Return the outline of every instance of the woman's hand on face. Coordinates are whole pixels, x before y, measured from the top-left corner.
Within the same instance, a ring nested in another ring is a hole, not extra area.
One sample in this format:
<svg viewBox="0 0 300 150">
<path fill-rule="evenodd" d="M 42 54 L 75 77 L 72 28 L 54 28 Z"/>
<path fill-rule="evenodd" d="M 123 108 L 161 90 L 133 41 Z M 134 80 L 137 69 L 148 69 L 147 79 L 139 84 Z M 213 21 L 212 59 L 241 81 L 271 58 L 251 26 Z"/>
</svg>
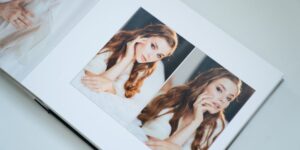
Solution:
<svg viewBox="0 0 300 150">
<path fill-rule="evenodd" d="M 181 146 L 178 145 L 165 140 L 162 140 L 149 136 L 149 140 L 146 143 L 146 145 L 150 147 L 153 150 L 181 150 Z"/>
<path fill-rule="evenodd" d="M 9 22 L 15 27 L 18 29 L 26 28 L 31 26 L 32 24 L 30 17 L 33 17 L 33 14 L 28 10 L 24 8 L 24 5 L 31 2 L 33 0 L 13 0 L 2 4 L 3 9 L 0 9 L 0 16 L 2 16 L 4 20 Z"/>
<path fill-rule="evenodd" d="M 135 41 L 131 41 L 127 43 L 126 52 L 124 58 L 128 60 L 133 61 L 135 60 L 135 46 L 136 42 Z"/>
<path fill-rule="evenodd" d="M 84 85 L 91 90 L 98 93 L 103 92 L 108 92 L 113 94 L 117 94 L 116 93 L 115 89 L 113 85 L 113 81 L 110 80 L 100 75 L 88 76 L 87 75 L 83 77 L 82 80 L 81 80 Z"/>
<path fill-rule="evenodd" d="M 124 59 L 125 58 L 129 60 L 135 60 L 135 46 L 137 42 L 140 42 L 144 40 L 144 38 L 137 37 L 137 38 L 127 43 L 126 52 Z"/>
<path fill-rule="evenodd" d="M 203 120 L 203 116 L 204 112 L 208 111 L 207 110 L 206 106 L 204 106 L 205 102 L 208 98 L 210 98 L 210 96 L 209 96 L 205 93 L 202 93 L 202 94 L 198 96 L 197 100 L 195 101 L 193 105 L 194 109 L 194 121 L 195 121 L 200 124 Z"/>
</svg>

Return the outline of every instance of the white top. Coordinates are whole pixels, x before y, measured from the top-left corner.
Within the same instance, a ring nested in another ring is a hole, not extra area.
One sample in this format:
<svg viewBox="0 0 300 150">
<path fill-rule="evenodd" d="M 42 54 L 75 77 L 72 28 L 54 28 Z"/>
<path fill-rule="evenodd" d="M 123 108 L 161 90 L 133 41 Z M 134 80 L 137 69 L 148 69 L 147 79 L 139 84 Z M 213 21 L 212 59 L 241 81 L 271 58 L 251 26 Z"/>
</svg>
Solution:
<svg viewBox="0 0 300 150">
<path fill-rule="evenodd" d="M 140 112 L 148 103 L 155 95 L 159 90 L 165 81 L 163 65 L 162 62 L 159 62 L 157 67 L 153 73 L 149 77 L 145 79 L 139 93 L 135 94 L 132 98 L 126 98 L 124 94 L 125 93 L 124 84 L 128 80 L 132 67 L 127 68 L 114 82 L 114 86 L 116 90 L 116 95 L 109 93 L 101 92 L 103 93 L 97 93 L 91 90 L 86 87 L 81 83 L 81 79 L 84 75 L 84 71 L 81 71 L 73 81 L 72 84 L 76 88 L 106 112 L 122 124 L 126 126 L 135 119 Z M 106 53 L 97 54 L 88 64 L 88 65 L 83 69 L 97 74 L 105 71 L 107 66 L 107 61 L 112 52 L 104 52 Z"/>
<path fill-rule="evenodd" d="M 131 132 L 141 140 L 143 141 L 147 141 L 146 135 L 147 136 L 148 135 L 163 140 L 168 138 L 171 132 L 171 127 L 169 123 L 173 116 L 173 113 L 168 113 L 148 122 L 144 124 L 142 128 L 137 128 L 141 125 L 141 121 L 140 121 L 136 119 L 128 128 Z M 195 134 L 194 136 L 194 134 L 189 137 L 189 139 L 183 144 L 182 149 L 185 150 L 191 150 L 191 145 L 194 139 Z M 214 132 L 209 142 L 211 143 L 214 136 L 216 136 L 221 130 L 222 129 L 221 126 L 222 125 L 221 120 L 218 120 L 217 123 L 217 127 Z M 164 109 L 158 114 L 160 115 L 167 112 L 170 109 Z"/>
</svg>

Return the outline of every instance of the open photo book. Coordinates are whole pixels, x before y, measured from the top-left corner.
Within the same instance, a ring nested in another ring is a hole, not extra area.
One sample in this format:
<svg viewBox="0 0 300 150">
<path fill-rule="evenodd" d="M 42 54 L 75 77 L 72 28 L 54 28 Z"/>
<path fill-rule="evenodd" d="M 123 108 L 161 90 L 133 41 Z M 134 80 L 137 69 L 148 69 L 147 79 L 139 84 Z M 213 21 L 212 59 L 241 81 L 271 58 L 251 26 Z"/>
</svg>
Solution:
<svg viewBox="0 0 300 150">
<path fill-rule="evenodd" d="M 32 20 L 32 24 L 29 28 L 18 29 L 8 22 L 0 19 L 0 68 L 17 82 L 35 100 L 77 132 L 96 148 L 107 150 L 118 150 L 122 149 L 137 150 L 165 149 L 176 150 L 215 150 L 226 149 L 260 106 L 278 85 L 282 79 L 283 74 L 233 38 L 179 1 L 139 0 L 93 0 L 89 1 L 77 0 L 73 2 L 50 0 L 33 0 L 23 6 L 35 14 Z"/>
</svg>

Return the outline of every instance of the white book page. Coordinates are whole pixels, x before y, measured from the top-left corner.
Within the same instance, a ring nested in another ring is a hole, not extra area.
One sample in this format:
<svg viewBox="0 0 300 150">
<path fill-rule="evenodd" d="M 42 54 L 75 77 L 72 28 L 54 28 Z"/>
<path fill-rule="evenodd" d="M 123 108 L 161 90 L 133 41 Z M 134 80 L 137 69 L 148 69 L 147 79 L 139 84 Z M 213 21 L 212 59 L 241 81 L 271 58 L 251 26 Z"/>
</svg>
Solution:
<svg viewBox="0 0 300 150">
<path fill-rule="evenodd" d="M 110 39 L 132 16 L 137 10 L 141 7 L 165 24 L 174 30 L 197 48 L 196 50 L 200 50 L 235 75 L 254 89 L 255 91 L 242 108 L 234 117 L 220 135 L 209 148 L 214 150 L 225 149 L 239 131 L 280 81 L 282 77 L 281 73 L 221 30 L 206 20 L 178 1 L 172 1 L 172 3 L 165 1 L 144 1 L 126 0 L 122 1 L 110 0 L 102 0 L 90 11 L 58 45 L 22 82 L 25 87 L 31 91 L 38 97 L 54 112 L 97 147 L 103 149 L 149 149 L 143 142 L 138 139 L 109 115 L 102 110 L 78 90 L 72 86 L 71 82 L 78 74 Z"/>
</svg>

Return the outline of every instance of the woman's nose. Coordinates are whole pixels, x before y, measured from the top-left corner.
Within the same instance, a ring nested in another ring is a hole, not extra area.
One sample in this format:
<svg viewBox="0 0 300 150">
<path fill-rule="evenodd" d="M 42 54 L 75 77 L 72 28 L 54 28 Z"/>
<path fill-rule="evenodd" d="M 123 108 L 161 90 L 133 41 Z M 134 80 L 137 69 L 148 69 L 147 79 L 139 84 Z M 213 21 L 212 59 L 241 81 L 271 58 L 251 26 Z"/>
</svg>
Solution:
<svg viewBox="0 0 300 150">
<path fill-rule="evenodd" d="M 153 54 L 149 53 L 146 55 L 147 59 L 151 59 L 151 55 Z"/>
<path fill-rule="evenodd" d="M 221 97 L 219 101 L 223 104 L 226 102 L 226 97 Z"/>
</svg>

